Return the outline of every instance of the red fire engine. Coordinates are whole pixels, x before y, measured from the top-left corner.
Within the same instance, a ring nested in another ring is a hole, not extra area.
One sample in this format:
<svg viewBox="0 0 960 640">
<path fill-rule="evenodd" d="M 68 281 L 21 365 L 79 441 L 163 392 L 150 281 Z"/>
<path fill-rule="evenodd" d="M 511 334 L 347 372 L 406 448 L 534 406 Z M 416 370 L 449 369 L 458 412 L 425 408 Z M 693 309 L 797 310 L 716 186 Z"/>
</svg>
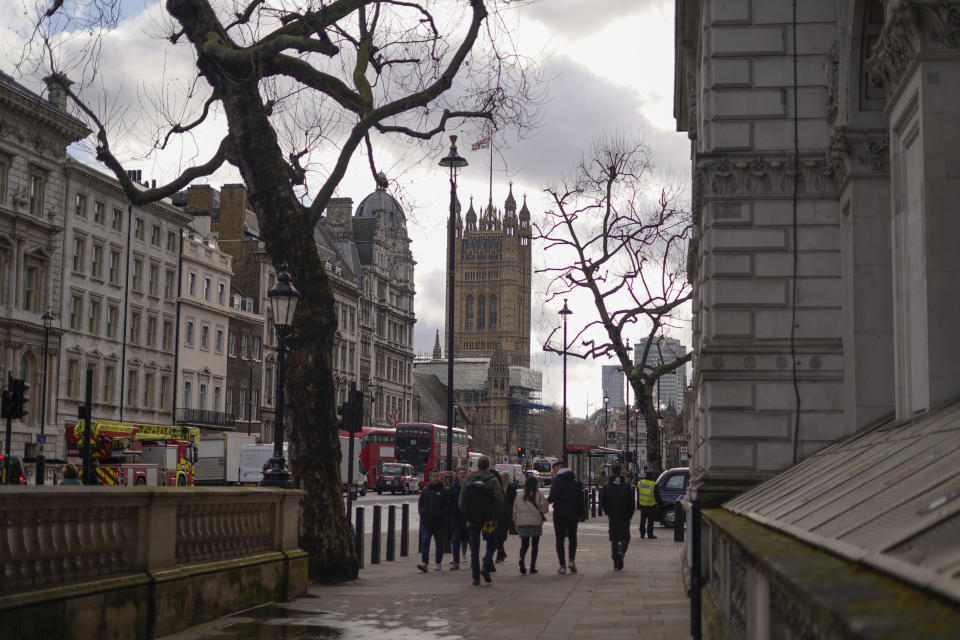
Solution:
<svg viewBox="0 0 960 640">
<path fill-rule="evenodd" d="M 107 421 L 94 421 L 91 426 L 90 458 L 95 464 L 98 485 L 145 485 L 178 486 L 193 485 L 194 465 L 197 459 L 197 447 L 199 440 L 199 431 L 196 427 L 148 425 Z M 82 463 L 85 423 L 81 422 L 67 427 L 66 436 L 69 457 L 81 459 L 74 462 Z"/>
</svg>

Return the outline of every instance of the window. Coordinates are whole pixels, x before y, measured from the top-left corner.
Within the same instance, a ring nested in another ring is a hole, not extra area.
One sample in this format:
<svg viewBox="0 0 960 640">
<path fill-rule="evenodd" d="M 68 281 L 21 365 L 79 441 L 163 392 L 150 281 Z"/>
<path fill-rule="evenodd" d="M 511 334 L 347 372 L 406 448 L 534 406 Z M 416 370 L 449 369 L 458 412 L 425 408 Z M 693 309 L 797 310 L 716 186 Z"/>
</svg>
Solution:
<svg viewBox="0 0 960 640">
<path fill-rule="evenodd" d="M 249 352 L 248 348 L 249 344 L 248 339 L 248 335 L 244 333 L 241 336 L 241 356 L 245 357 L 249 357 Z"/>
<path fill-rule="evenodd" d="M 166 250 L 173 252 L 177 250 L 176 241 L 176 233 L 171 231 L 167 233 Z"/>
<path fill-rule="evenodd" d="M 492 331 L 497 329 L 498 315 L 498 302 L 496 296 L 491 296 L 489 302 L 490 309 L 489 316 L 489 327 Z"/>
<path fill-rule="evenodd" d="M 216 331 L 216 336 L 215 349 L 217 353 L 223 353 L 223 343 L 224 333 L 223 329 L 218 327 Z"/>
<path fill-rule="evenodd" d="M 36 311 L 39 296 L 38 292 L 39 268 L 34 266 L 29 266 L 25 268 L 24 279 L 23 309 L 27 311 Z"/>
<path fill-rule="evenodd" d="M 268 406 L 273 406 L 273 391 L 274 387 L 273 378 L 274 375 L 272 367 L 265 367 L 265 379 L 264 386 L 266 402 Z"/>
<path fill-rule="evenodd" d="M 192 408 L 192 382 L 188 380 L 184 380 L 184 408 Z"/>
<path fill-rule="evenodd" d="M 154 374 L 146 372 L 144 380 L 143 401 L 143 408 L 153 408 Z"/>
<path fill-rule="evenodd" d="M 134 231 L 134 235 L 137 240 L 143 241 L 145 236 L 144 227 L 144 220 L 141 218 L 136 218 L 135 221 Z"/>
<path fill-rule="evenodd" d="M 253 356 L 256 360 L 260 358 L 261 345 L 261 341 L 259 336 L 254 336 L 253 341 Z"/>
<path fill-rule="evenodd" d="M 231 358 L 236 356 L 236 336 L 235 332 L 231 331 L 228 334 L 228 354 Z"/>
<path fill-rule="evenodd" d="M 88 332 L 93 335 L 99 335 L 100 313 L 101 303 L 97 300 L 91 300 L 90 302 L 89 309 Z"/>
<path fill-rule="evenodd" d="M 210 300 L 211 288 L 211 279 L 205 276 L 203 286 L 203 298 L 208 301 Z"/>
<path fill-rule="evenodd" d="M 107 337 L 115 339 L 117 335 L 118 307 L 114 306 L 108 306 L 106 333 Z"/>
<path fill-rule="evenodd" d="M 130 407 L 134 407 L 136 406 L 135 402 L 138 397 L 138 383 L 139 381 L 137 369 L 128 369 L 127 394 L 126 406 Z"/>
<path fill-rule="evenodd" d="M 94 222 L 100 225 L 104 225 L 105 215 L 105 206 L 103 202 L 96 201 L 94 207 Z"/>
<path fill-rule="evenodd" d="M 165 274 L 164 296 L 166 300 L 171 301 L 174 299 L 174 289 L 175 275 L 174 270 L 168 269 Z"/>
<path fill-rule="evenodd" d="M 77 193 L 75 201 L 75 216 L 79 218 L 87 218 L 87 195 Z"/>
<path fill-rule="evenodd" d="M 68 398 L 75 398 L 78 396 L 79 386 L 79 361 L 74 359 L 68 360 L 67 374 L 67 378 L 66 382 L 67 386 L 66 392 Z"/>
<path fill-rule="evenodd" d="M 252 401 L 251 405 L 252 409 L 250 418 L 254 420 L 256 416 L 255 412 L 259 406 L 259 389 L 254 389 L 252 393 Z"/>
<path fill-rule="evenodd" d="M 79 330 L 82 325 L 82 297 L 74 294 L 71 298 L 69 325 L 71 329 Z"/>
<path fill-rule="evenodd" d="M 135 345 L 139 344 L 140 338 L 140 327 L 141 313 L 138 311 L 132 311 L 130 317 L 130 324 L 129 339 L 130 343 Z"/>
<path fill-rule="evenodd" d="M 163 410 L 167 410 L 169 406 L 169 392 L 170 378 L 167 376 L 161 376 L 160 381 L 159 404 L 159 409 Z"/>
<path fill-rule="evenodd" d="M 111 249 L 110 255 L 109 272 L 109 281 L 113 284 L 119 285 L 119 270 L 120 254 L 118 250 Z"/>
<path fill-rule="evenodd" d="M 83 238 L 75 236 L 73 244 L 73 271 L 77 273 L 83 273 L 85 253 L 85 241 Z"/>
<path fill-rule="evenodd" d="M 149 272 L 148 291 L 149 295 L 153 296 L 157 296 L 157 291 L 159 275 L 159 266 L 151 263 Z"/>
<path fill-rule="evenodd" d="M 173 323 L 170 321 L 164 321 L 163 326 L 162 349 L 165 351 L 170 351 L 172 348 L 172 341 Z"/>
<path fill-rule="evenodd" d="M 472 296 L 468 296 L 466 303 L 465 326 L 465 330 L 472 330 L 474 327 L 474 317 L 475 311 L 474 304 L 474 300 Z"/>
<path fill-rule="evenodd" d="M 188 320 L 186 324 L 185 339 L 185 344 L 189 346 L 193 346 L 194 342 L 194 321 Z"/>
<path fill-rule="evenodd" d="M 115 207 L 112 211 L 112 217 L 111 228 L 115 231 L 122 231 L 122 211 Z"/>
<path fill-rule="evenodd" d="M 103 245 L 92 245 L 91 274 L 91 276 L 95 278 L 102 278 Z"/>
<path fill-rule="evenodd" d="M 221 392 L 221 388 L 219 385 L 215 385 L 214 390 L 213 402 L 212 411 L 220 411 Z"/>
<path fill-rule="evenodd" d="M 152 225 L 151 232 L 151 245 L 158 247 L 162 246 L 161 245 L 161 229 L 159 225 Z"/>
<path fill-rule="evenodd" d="M 201 330 L 200 345 L 201 349 L 208 350 L 209 348 L 209 333 L 210 329 L 208 325 L 202 325 Z"/>
<path fill-rule="evenodd" d="M 247 399 L 246 389 L 240 387 L 239 392 L 238 419 L 246 419 L 247 411 L 247 406 L 246 397 Z"/>
<path fill-rule="evenodd" d="M 135 257 L 133 265 L 133 275 L 132 279 L 133 291 L 142 292 L 142 279 L 143 263 L 142 259 L 136 258 Z"/>
<path fill-rule="evenodd" d="M 155 347 L 156 343 L 157 317 L 148 317 L 147 326 L 146 345 L 150 347 Z"/>
<path fill-rule="evenodd" d="M 478 296 L 477 305 L 477 329 L 481 330 L 485 329 L 485 317 L 486 313 L 485 306 L 485 299 L 483 295 Z"/>
<path fill-rule="evenodd" d="M 225 304 L 225 283 L 221 282 L 218 285 L 218 296 L 217 300 L 218 304 L 223 305 Z"/>
<path fill-rule="evenodd" d="M 195 296 L 196 292 L 195 293 L 196 285 L 196 274 L 192 272 L 188 274 L 188 294 L 191 296 Z"/>
<path fill-rule="evenodd" d="M 207 409 L 207 384 L 201 383 L 199 386 L 199 407 L 202 411 Z"/>
<path fill-rule="evenodd" d="M 30 214 L 39 218 L 42 214 L 45 185 L 45 175 L 36 170 L 30 173 L 29 182 L 29 210 Z"/>
<path fill-rule="evenodd" d="M 233 387 L 227 387 L 226 392 L 224 410 L 227 413 L 234 413 L 232 404 L 233 400 Z"/>
<path fill-rule="evenodd" d="M 112 366 L 106 366 L 104 371 L 103 402 L 108 404 L 113 402 L 114 397 L 115 377 L 115 368 Z"/>
</svg>

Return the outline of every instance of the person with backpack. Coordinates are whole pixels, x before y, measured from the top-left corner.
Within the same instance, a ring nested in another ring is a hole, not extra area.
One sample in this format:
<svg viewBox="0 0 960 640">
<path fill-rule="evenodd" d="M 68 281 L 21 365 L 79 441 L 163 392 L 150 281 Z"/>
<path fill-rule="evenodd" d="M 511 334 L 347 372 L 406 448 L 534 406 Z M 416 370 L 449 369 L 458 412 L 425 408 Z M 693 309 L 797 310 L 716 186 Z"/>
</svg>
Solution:
<svg viewBox="0 0 960 640">
<path fill-rule="evenodd" d="M 443 546 L 442 544 L 443 530 L 449 516 L 450 506 L 447 488 L 442 484 L 440 471 L 432 471 L 430 475 L 430 483 L 421 493 L 418 504 L 418 510 L 420 518 L 420 540 L 421 562 L 416 567 L 423 572 L 428 572 L 429 550 L 432 538 L 435 542 L 435 570 L 439 571 L 442 567 Z"/>
<path fill-rule="evenodd" d="M 562 575 L 567 573 L 568 568 L 574 574 L 577 570 L 575 559 L 577 544 L 577 527 L 583 511 L 583 486 L 572 471 L 563 462 L 559 461 L 553 464 L 554 475 L 547 501 L 553 505 L 553 520 L 556 537 L 556 547 L 559 563 L 558 573 Z M 565 539 L 569 539 L 569 563 L 566 562 L 564 550 Z"/>
<path fill-rule="evenodd" d="M 504 499 L 498 474 L 490 470 L 490 458 L 482 455 L 477 461 L 477 470 L 470 474 L 460 493 L 459 506 L 466 522 L 470 546 L 472 579 L 474 585 L 479 585 L 480 575 L 487 583 L 491 582 L 490 573 L 495 571 L 493 557 L 497 546 L 495 536 L 496 524 L 503 509 Z M 481 563 L 479 549 L 482 532 L 486 534 L 486 549 Z"/>
<path fill-rule="evenodd" d="M 459 507 L 459 498 L 463 487 L 467 480 L 467 470 L 462 467 L 458 469 L 457 474 L 448 488 L 448 493 L 450 505 L 449 525 L 450 537 L 450 550 L 452 555 L 449 570 L 459 570 L 461 551 L 465 557 L 468 543 L 468 534 L 466 526 L 466 521 Z"/>
<path fill-rule="evenodd" d="M 631 485 L 623 475 L 620 465 L 616 464 L 611 468 L 611 475 L 609 481 L 600 489 L 600 504 L 608 518 L 612 557 L 615 570 L 622 570 L 624 566 L 624 556 L 629 545 L 630 537 L 629 525 L 635 511 Z"/>
<path fill-rule="evenodd" d="M 529 573 L 537 574 L 536 563 L 540 538 L 542 534 L 542 526 L 550 506 L 539 491 L 537 479 L 533 477 L 527 477 L 522 495 L 517 495 L 513 508 L 513 519 L 517 532 L 521 539 L 521 546 L 519 554 L 519 570 L 522 575 L 526 575 L 525 556 L 528 548 L 531 548 L 530 566 Z"/>
<path fill-rule="evenodd" d="M 653 532 L 654 524 L 658 514 L 658 506 L 661 502 L 659 490 L 656 483 L 657 473 L 651 470 L 645 472 L 645 478 L 638 482 L 638 491 L 637 502 L 640 509 L 640 538 L 647 537 L 651 539 L 657 539 Z"/>
</svg>

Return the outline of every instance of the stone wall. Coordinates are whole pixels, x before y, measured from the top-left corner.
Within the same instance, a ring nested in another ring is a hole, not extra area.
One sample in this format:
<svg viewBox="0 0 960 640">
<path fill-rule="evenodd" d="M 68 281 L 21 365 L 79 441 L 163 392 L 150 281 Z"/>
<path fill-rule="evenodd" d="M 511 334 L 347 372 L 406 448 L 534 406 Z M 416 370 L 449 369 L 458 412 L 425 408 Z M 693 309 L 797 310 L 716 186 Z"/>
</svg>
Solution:
<svg viewBox="0 0 960 640">
<path fill-rule="evenodd" d="M 307 584 L 307 555 L 297 548 L 300 492 L 269 489 L 54 487 L 0 488 L 0 526 L 6 535 L 0 537 L 0 626 L 14 637 L 144 637 L 167 634 L 236 611 L 305 593 Z"/>
</svg>

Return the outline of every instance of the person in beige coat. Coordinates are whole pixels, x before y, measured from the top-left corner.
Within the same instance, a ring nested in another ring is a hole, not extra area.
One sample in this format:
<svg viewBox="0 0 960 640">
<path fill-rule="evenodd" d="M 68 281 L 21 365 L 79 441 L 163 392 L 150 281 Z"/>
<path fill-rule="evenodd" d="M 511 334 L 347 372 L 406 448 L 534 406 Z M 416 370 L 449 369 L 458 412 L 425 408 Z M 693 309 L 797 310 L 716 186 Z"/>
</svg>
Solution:
<svg viewBox="0 0 960 640">
<path fill-rule="evenodd" d="M 513 518 L 516 529 L 521 539 L 519 569 L 521 574 L 526 574 L 525 557 L 528 546 L 531 550 L 530 567 L 530 574 L 537 573 L 536 564 L 540 538 L 542 534 L 542 525 L 545 520 L 549 507 L 547 502 L 539 491 L 537 479 L 529 476 L 525 482 L 523 494 L 517 497 L 513 506 Z"/>
</svg>

